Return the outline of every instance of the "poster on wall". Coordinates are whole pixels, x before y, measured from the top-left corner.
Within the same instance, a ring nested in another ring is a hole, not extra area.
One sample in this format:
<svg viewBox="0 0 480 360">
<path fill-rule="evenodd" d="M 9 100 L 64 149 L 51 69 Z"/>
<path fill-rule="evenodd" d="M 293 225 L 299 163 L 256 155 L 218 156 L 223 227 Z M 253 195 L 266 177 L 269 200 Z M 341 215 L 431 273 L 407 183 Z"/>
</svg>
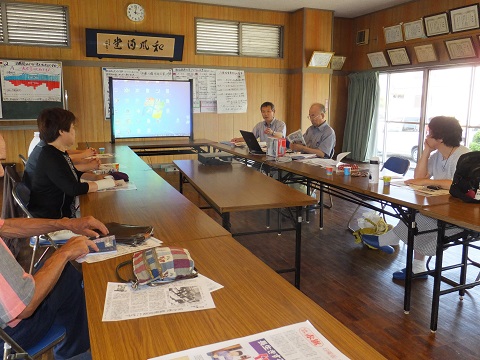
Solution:
<svg viewBox="0 0 480 360">
<path fill-rule="evenodd" d="M 245 113 L 247 110 L 247 92 L 244 71 L 234 70 L 216 70 L 217 109 L 217 113 Z"/>
<path fill-rule="evenodd" d="M 3 60 L 0 62 L 1 70 L 2 101 L 49 101 L 62 102 L 61 80 L 62 74 L 62 66 L 60 62 L 38 61 L 8 60 Z"/>
<path fill-rule="evenodd" d="M 203 110 L 208 108 L 202 105 L 203 102 L 216 102 L 216 69 L 196 68 L 173 68 L 173 80 L 188 80 L 192 79 L 194 88 L 193 87 L 194 110 L 195 113 L 202 112 L 206 112 Z M 208 110 L 212 109 L 209 106 Z"/>
</svg>

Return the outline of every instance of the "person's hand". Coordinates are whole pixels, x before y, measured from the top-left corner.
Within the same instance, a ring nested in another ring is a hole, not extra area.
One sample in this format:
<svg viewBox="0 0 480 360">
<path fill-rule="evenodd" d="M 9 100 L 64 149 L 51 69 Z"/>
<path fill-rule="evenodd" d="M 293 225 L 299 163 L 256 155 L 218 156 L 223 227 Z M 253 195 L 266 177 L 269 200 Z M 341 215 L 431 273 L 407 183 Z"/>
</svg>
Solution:
<svg viewBox="0 0 480 360">
<path fill-rule="evenodd" d="M 87 217 L 75 218 L 72 219 L 64 218 L 60 220 L 65 222 L 64 228 L 72 231 L 75 233 L 85 235 L 89 237 L 93 237 L 98 238 L 100 235 L 97 231 L 104 235 L 108 235 L 108 230 L 104 224 L 98 220 L 91 216 L 85 216 Z M 96 231 L 94 231 L 91 229 L 95 229 Z"/>
<path fill-rule="evenodd" d="M 75 236 L 70 239 L 62 246 L 56 251 L 66 254 L 67 260 L 74 260 L 86 256 L 90 251 L 90 249 L 97 251 L 99 250 L 97 245 L 91 240 L 90 240 L 85 236 Z"/>
<path fill-rule="evenodd" d="M 301 144 L 291 143 L 290 145 L 290 149 L 294 151 L 295 152 L 301 152 L 303 150 L 304 146 Z"/>
<path fill-rule="evenodd" d="M 424 143 L 424 150 L 422 151 L 428 155 L 430 155 L 431 152 L 435 150 L 431 147 L 429 145 L 427 140 L 429 139 L 427 138 L 425 138 Z"/>
<path fill-rule="evenodd" d="M 89 159 L 85 162 L 84 163 L 85 166 L 83 170 L 86 171 L 98 170 L 100 166 L 101 162 L 98 158 L 92 158 L 94 159 Z"/>
<path fill-rule="evenodd" d="M 266 128 L 264 131 L 265 134 L 273 136 L 274 132 L 273 129 L 269 128 Z"/>
<path fill-rule="evenodd" d="M 232 138 L 231 141 L 233 143 L 235 143 L 243 141 L 243 138 Z"/>
</svg>

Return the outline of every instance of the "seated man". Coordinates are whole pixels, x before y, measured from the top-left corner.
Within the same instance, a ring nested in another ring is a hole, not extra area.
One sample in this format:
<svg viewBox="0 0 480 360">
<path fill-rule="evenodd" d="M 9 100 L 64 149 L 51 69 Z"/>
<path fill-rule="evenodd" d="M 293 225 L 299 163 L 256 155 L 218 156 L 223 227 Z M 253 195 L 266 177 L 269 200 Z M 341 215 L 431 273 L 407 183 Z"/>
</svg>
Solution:
<svg viewBox="0 0 480 360">
<path fill-rule="evenodd" d="M 12 238 L 22 238 L 59 230 L 67 229 L 77 233 L 87 235 L 73 237 L 64 245 L 53 253 L 40 269 L 33 275 L 26 274 L 0 238 L 0 325 L 22 348 L 29 348 L 39 342 L 54 323 L 62 325 L 66 328 L 66 336 L 54 349 L 55 359 L 68 359 L 88 351 L 90 347 L 84 293 L 81 274 L 68 262 L 84 256 L 92 249 L 98 251 L 97 245 L 86 237 L 99 237 L 97 233 L 90 229 L 98 229 L 103 234 L 109 233 L 104 224 L 92 217 L 85 217 L 77 219 L 70 219 L 64 218 L 56 220 L 40 219 L 0 219 L 0 236 Z M 1 347 L 4 343 L 0 340 Z M 90 354 L 85 354 L 86 359 Z"/>
<path fill-rule="evenodd" d="M 336 141 L 335 131 L 327 124 L 325 115 L 326 110 L 324 105 L 319 103 L 313 103 L 310 108 L 308 117 L 312 124 L 307 130 L 304 135 L 306 145 L 293 143 L 289 146 L 293 151 L 305 153 L 314 154 L 318 157 L 323 158 L 331 158 L 333 154 Z"/>
<path fill-rule="evenodd" d="M 259 141 L 266 142 L 268 137 L 272 137 L 281 138 L 286 136 L 286 126 L 284 122 L 275 118 L 275 107 L 273 103 L 269 102 L 264 102 L 261 106 L 260 110 L 264 121 L 260 122 L 256 124 L 252 131 L 256 137 Z M 241 137 L 237 138 L 233 138 L 230 142 L 241 142 L 245 140 Z"/>
</svg>

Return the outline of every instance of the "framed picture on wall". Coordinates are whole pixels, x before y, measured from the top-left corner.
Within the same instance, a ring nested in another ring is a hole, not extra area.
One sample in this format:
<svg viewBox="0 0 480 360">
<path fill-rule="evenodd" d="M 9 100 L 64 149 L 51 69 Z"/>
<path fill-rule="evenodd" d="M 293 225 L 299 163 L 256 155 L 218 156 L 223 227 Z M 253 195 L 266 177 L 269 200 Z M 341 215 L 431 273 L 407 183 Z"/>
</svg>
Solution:
<svg viewBox="0 0 480 360">
<path fill-rule="evenodd" d="M 438 60 L 435 49 L 433 45 L 434 44 L 428 44 L 426 45 L 414 46 L 414 50 L 416 55 L 417 61 L 420 63 L 436 61 Z"/>
<path fill-rule="evenodd" d="M 450 59 L 453 60 L 458 59 L 473 58 L 477 57 L 475 49 L 473 43 L 472 38 L 468 37 L 466 38 L 451 40 L 446 40 L 445 43 Z"/>
<path fill-rule="evenodd" d="M 423 22 L 422 18 L 418 20 L 406 23 L 403 24 L 404 33 L 405 41 L 410 40 L 416 39 L 425 38 L 425 35 Z"/>
<path fill-rule="evenodd" d="M 327 67 L 329 64 L 331 59 L 334 54 L 333 52 L 314 51 L 309 62 L 308 66 L 311 67 Z"/>
<path fill-rule="evenodd" d="M 334 70 L 341 70 L 343 66 L 346 59 L 346 57 L 344 56 L 333 56 L 331 62 L 331 69 Z"/>
<path fill-rule="evenodd" d="M 450 10 L 450 20 L 452 28 L 452 32 L 457 32 L 469 30 L 473 29 L 477 29 L 480 27 L 479 18 L 479 5 L 477 4 L 467 6 Z"/>
<path fill-rule="evenodd" d="M 381 50 L 380 52 L 370 53 L 367 54 L 368 57 L 371 64 L 372 68 L 384 67 L 388 66 L 388 63 L 386 59 L 385 55 Z"/>
<path fill-rule="evenodd" d="M 389 56 L 391 64 L 394 65 L 407 65 L 411 64 L 408 54 L 405 47 L 401 47 L 403 48 L 391 49 L 387 49 L 387 52 Z"/>
<path fill-rule="evenodd" d="M 449 23 L 447 13 L 441 13 L 433 15 L 429 16 L 426 16 L 423 18 L 424 22 L 426 35 L 429 37 L 438 35 L 447 34 L 450 32 Z"/>
<path fill-rule="evenodd" d="M 400 25 L 394 25 L 396 26 L 385 27 L 384 29 L 385 43 L 388 44 L 392 43 L 401 42 L 403 41 L 402 26 Z"/>
</svg>

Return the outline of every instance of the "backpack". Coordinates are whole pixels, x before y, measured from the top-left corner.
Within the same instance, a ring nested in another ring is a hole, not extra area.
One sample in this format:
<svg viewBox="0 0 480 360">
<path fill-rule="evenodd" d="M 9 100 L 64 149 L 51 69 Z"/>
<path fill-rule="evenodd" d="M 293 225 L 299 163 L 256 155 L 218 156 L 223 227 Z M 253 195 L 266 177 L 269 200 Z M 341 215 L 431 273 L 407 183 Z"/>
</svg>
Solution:
<svg viewBox="0 0 480 360">
<path fill-rule="evenodd" d="M 480 203 L 480 199 L 475 199 L 476 195 L 479 190 L 480 176 L 480 151 L 471 151 L 473 152 L 466 153 L 460 156 L 457 165 L 452 184 L 449 191 L 451 195 L 464 201 L 464 202 L 475 203 Z"/>
</svg>

